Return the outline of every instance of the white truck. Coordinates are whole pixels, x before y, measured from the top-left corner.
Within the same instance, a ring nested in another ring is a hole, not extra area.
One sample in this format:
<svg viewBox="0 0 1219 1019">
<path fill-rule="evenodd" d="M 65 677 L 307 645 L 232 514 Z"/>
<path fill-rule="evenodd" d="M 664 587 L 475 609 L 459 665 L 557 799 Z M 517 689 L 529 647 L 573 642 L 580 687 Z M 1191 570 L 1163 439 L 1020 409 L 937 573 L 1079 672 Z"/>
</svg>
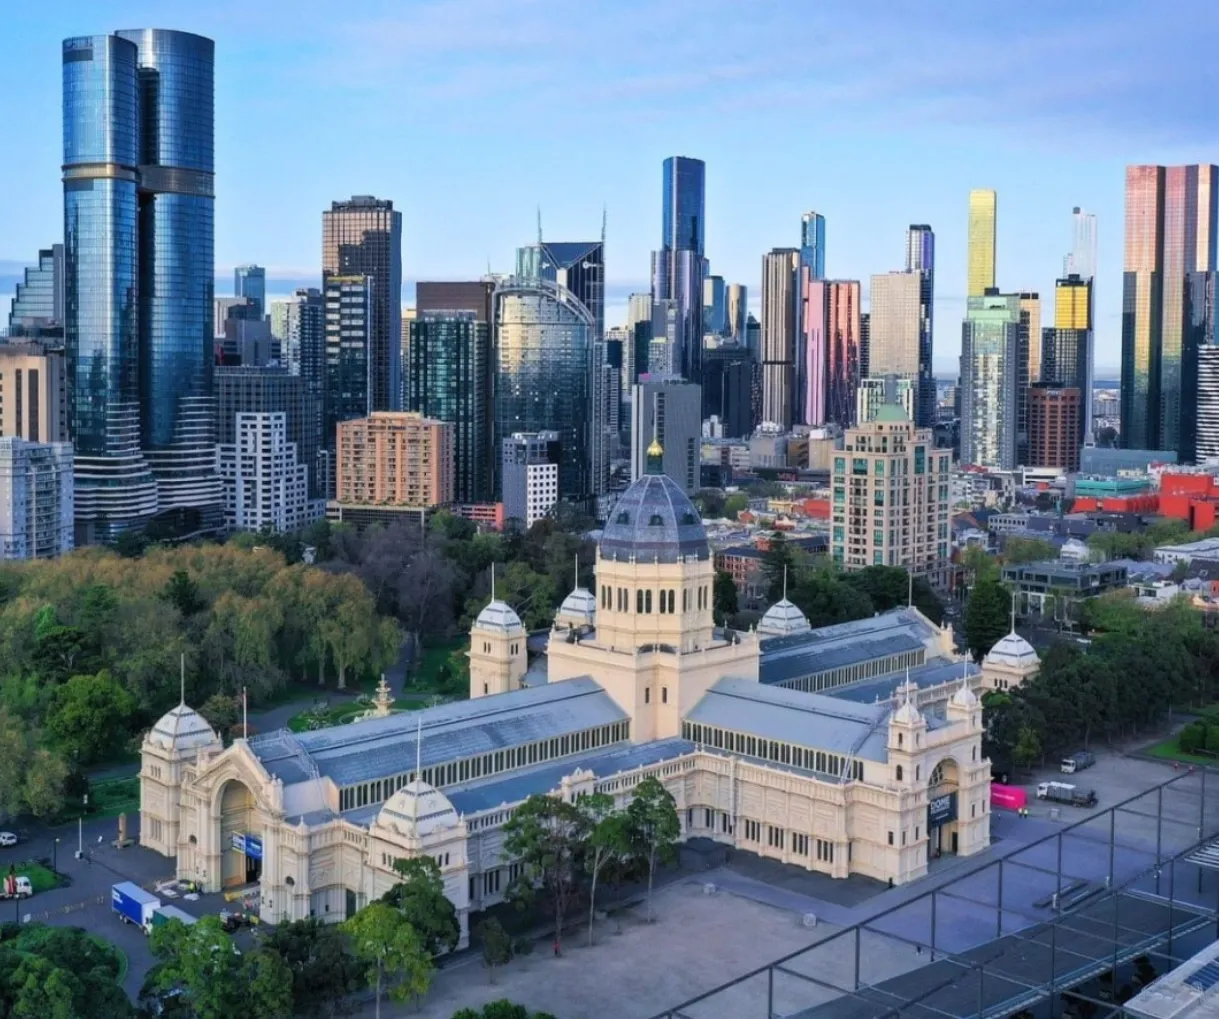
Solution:
<svg viewBox="0 0 1219 1019">
<path fill-rule="evenodd" d="M 112 910 L 122 921 L 138 926 L 147 933 L 152 930 L 154 914 L 161 908 L 161 901 L 157 896 L 131 882 L 122 882 L 112 886 Z"/>
<path fill-rule="evenodd" d="M 1054 781 L 1048 781 L 1037 785 L 1037 797 L 1052 802 L 1083 807 L 1092 807 L 1097 805 L 1097 797 L 1094 790 L 1084 791 L 1072 784 Z"/>
</svg>

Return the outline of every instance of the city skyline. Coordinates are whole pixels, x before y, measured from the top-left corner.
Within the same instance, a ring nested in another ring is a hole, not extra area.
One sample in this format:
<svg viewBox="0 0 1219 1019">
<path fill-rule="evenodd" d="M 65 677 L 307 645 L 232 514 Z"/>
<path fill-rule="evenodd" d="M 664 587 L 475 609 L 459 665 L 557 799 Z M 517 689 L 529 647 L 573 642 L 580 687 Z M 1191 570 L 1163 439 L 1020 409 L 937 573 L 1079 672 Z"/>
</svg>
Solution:
<svg viewBox="0 0 1219 1019">
<path fill-rule="evenodd" d="M 747 55 L 705 65 L 713 46 L 690 43 L 658 76 L 654 53 L 685 6 L 676 3 L 656 13 L 630 60 L 611 59 L 613 26 L 557 27 L 545 3 L 492 5 L 473 0 L 407 9 L 373 2 L 328 34 L 313 34 L 310 18 L 288 18 L 278 3 L 243 13 L 243 32 L 234 33 L 229 2 L 175 12 L 134 0 L 107 11 L 110 23 L 164 22 L 217 40 L 217 276 L 249 261 L 269 267 L 269 277 L 319 282 L 315 216 L 329 201 L 358 193 L 385 195 L 404 211 L 404 278 L 458 279 L 510 268 L 513 250 L 532 239 L 539 202 L 549 236 L 587 236 L 607 205 L 607 326 L 622 323 L 624 294 L 645 289 L 660 207 L 655 168 L 664 157 L 681 152 L 707 161 L 707 253 L 714 273 L 749 286 L 757 309 L 760 255 L 773 247 L 799 244 L 793 224 L 810 207 L 826 216 L 827 277 L 862 279 L 901 267 L 903 232 L 911 222 L 928 222 L 938 234 L 935 370 L 950 371 L 959 349 L 954 326 L 964 315 L 966 199 L 971 187 L 995 188 L 1003 205 L 998 241 L 999 287 L 1052 293 L 1077 204 L 1097 213 L 1100 244 L 1097 328 L 1097 367 L 1116 365 L 1119 359 L 1123 173 L 1126 163 L 1207 161 L 1213 133 L 1198 102 L 1162 102 L 1166 94 L 1206 95 L 1209 66 L 1184 59 L 1148 79 L 1128 54 L 1166 30 L 1134 4 L 1123 5 L 1099 27 L 1080 9 L 1054 20 L 1021 19 L 1020 60 L 968 60 L 901 80 L 868 79 L 917 30 L 931 53 L 955 51 L 980 29 L 967 18 L 939 17 L 932 26 L 899 11 L 869 35 L 867 4 L 824 26 L 868 71 L 835 60 L 812 63 L 792 43 L 790 15 L 775 11 L 743 17 L 725 8 L 698 20 L 694 34 L 730 32 Z M 11 111 L 26 157 L 6 167 L 0 273 L 34 262 L 38 250 L 53 243 L 59 90 L 46 58 L 63 38 L 103 28 L 86 4 L 68 1 L 48 11 L 16 11 L 0 48 L 5 82 L 23 98 Z M 585 98 L 596 114 L 577 123 L 487 123 L 476 133 L 458 125 L 492 88 L 501 97 L 557 77 L 580 60 L 608 65 L 602 83 Z M 290 151 L 317 112 L 341 107 L 359 124 L 377 117 L 389 123 L 362 149 L 325 151 L 289 175 L 266 172 L 268 150 Z M 1073 99 L 1066 105 L 1029 87 L 1028 59 L 1046 61 L 1072 44 L 1080 47 L 1061 89 Z M 791 102 L 817 95 L 823 100 L 807 110 L 810 141 L 765 126 L 789 116 Z M 544 159 L 504 159 L 493 174 L 470 147 L 502 144 L 546 154 Z M 656 110 L 649 99 L 665 91 L 700 98 L 687 117 Z M 536 64 L 521 52 L 558 33 L 568 45 Z M 1199 3 L 1185 50 L 1197 44 L 1217 14 Z M 749 109 L 749 129 L 723 131 L 724 116 Z M 431 153 L 426 166 L 400 158 L 419 142 Z M 1007 101 L 1003 129 L 984 108 L 993 100 Z M 634 142 L 624 160 L 617 128 L 629 125 Z M 581 187 L 570 188 L 574 152 L 580 153 Z M 1062 128 L 1089 143 L 1064 151 Z M 356 66 L 343 80 L 317 72 Z M 812 173 L 803 155 L 811 144 L 819 155 Z M 914 168 L 895 178 L 894 161 Z"/>
</svg>

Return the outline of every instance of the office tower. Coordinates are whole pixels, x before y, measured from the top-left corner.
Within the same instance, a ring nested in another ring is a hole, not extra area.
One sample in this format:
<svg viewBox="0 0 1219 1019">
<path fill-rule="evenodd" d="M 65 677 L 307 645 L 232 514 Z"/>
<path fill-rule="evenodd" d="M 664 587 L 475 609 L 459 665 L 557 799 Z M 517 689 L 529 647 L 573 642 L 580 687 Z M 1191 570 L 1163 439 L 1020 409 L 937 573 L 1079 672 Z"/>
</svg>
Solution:
<svg viewBox="0 0 1219 1019">
<path fill-rule="evenodd" d="M 1095 214 L 1086 212 L 1077 206 L 1072 209 L 1072 248 L 1064 260 L 1064 277 L 1076 275 L 1086 280 L 1094 279 L 1097 269 L 1097 220 Z"/>
<path fill-rule="evenodd" d="M 727 328 L 727 317 L 725 283 L 722 276 L 712 275 L 705 278 L 703 286 L 703 333 L 723 337 Z"/>
<path fill-rule="evenodd" d="M 1079 468 L 1082 400 L 1080 390 L 1074 387 L 1062 387 L 1050 382 L 1041 381 L 1030 385 L 1028 403 L 1029 439 L 1028 466 L 1057 468 L 1069 473 L 1077 472 Z"/>
<path fill-rule="evenodd" d="M 547 280 L 510 277 L 501 281 L 494 294 L 495 393 L 494 434 L 497 446 L 514 433 L 554 431 L 560 435 L 559 494 L 565 499 L 584 500 L 590 493 L 590 406 L 592 399 L 591 359 L 596 320 L 585 304 L 563 286 Z"/>
<path fill-rule="evenodd" d="M 796 338 L 799 309 L 797 286 L 800 252 L 793 248 L 776 248 L 763 257 L 762 286 L 761 356 L 762 374 L 762 422 L 774 424 L 784 431 L 790 430 L 794 420 Z"/>
<path fill-rule="evenodd" d="M 253 317 L 261 320 L 265 316 L 266 302 L 266 269 L 256 265 L 245 265 L 234 268 L 234 295 L 240 298 L 245 298 L 252 308 Z"/>
<path fill-rule="evenodd" d="M 70 441 L 65 353 L 62 348 L 37 341 L 17 341 L 0 344 L 0 436 L 13 436 L 35 442 L 61 443 Z"/>
<path fill-rule="evenodd" d="M 1078 389 L 1081 399 L 1079 444 L 1086 442 L 1091 432 L 1093 336 L 1092 323 L 1092 279 L 1074 275 L 1056 281 L 1055 294 L 1054 327 L 1041 329 L 1041 380 L 1061 388 Z"/>
<path fill-rule="evenodd" d="M 1214 165 L 1164 166 L 1127 166 L 1122 336 L 1121 441 L 1126 448 L 1178 449 L 1190 446 L 1194 424 L 1183 391 L 1188 326 L 1187 285 L 1191 273 L 1216 270 L 1217 171 Z"/>
<path fill-rule="evenodd" d="M 440 313 L 456 311 L 468 311 L 474 314 L 475 320 L 491 326 L 493 321 L 493 296 L 496 284 L 492 278 L 473 281 L 421 281 L 416 284 L 416 319 L 427 313 Z"/>
<path fill-rule="evenodd" d="M 996 286 L 996 214 L 997 198 L 995 190 L 974 189 L 969 196 L 968 247 L 967 256 L 968 264 L 967 297 L 980 297 Z"/>
<path fill-rule="evenodd" d="M 409 324 L 404 359 L 404 373 L 406 381 L 405 409 L 453 425 L 454 462 L 454 501 L 465 504 L 491 501 L 493 493 L 491 375 L 492 355 L 489 323 L 470 310 L 424 312 Z"/>
<path fill-rule="evenodd" d="M 960 441 L 960 462 L 964 464 L 1012 471 L 1017 465 L 1018 385 L 1021 318 L 1019 297 L 993 293 L 979 297 L 968 297 L 966 318 L 962 326 Z"/>
<path fill-rule="evenodd" d="M 370 291 L 367 386 L 369 410 L 397 410 L 400 405 L 402 267 L 401 254 L 401 213 L 394 210 L 392 201 L 366 196 L 354 196 L 349 200 L 332 202 L 330 211 L 323 212 L 322 276 L 364 276 L 368 281 Z"/>
<path fill-rule="evenodd" d="M 860 425 L 871 421 L 882 406 L 891 403 L 901 408 L 912 420 L 918 401 L 918 384 L 916 379 L 900 378 L 891 375 L 886 377 L 872 377 L 862 379 L 856 391 L 855 398 L 854 418 Z"/>
<path fill-rule="evenodd" d="M 855 393 L 862 379 L 861 320 L 861 286 L 857 280 L 815 281 L 811 290 L 811 306 L 822 309 L 814 317 L 823 324 L 826 366 L 824 422 L 833 423 L 845 428 L 855 424 Z"/>
<path fill-rule="evenodd" d="M 25 268 L 23 281 L 17 283 L 8 321 L 8 337 L 63 341 L 65 268 L 63 244 L 54 244 L 52 248 L 39 251 L 37 266 Z"/>
<path fill-rule="evenodd" d="M 389 505 L 432 508 L 453 502 L 454 453 L 452 424 L 425 417 L 414 412 L 373 412 L 367 417 L 345 421 L 338 424 L 336 497 L 338 502 L 351 505 Z"/>
<path fill-rule="evenodd" d="M 636 293 L 628 295 L 626 328 L 631 328 L 638 323 L 645 322 L 650 323 L 652 316 L 652 302 L 653 298 L 650 293 Z"/>
<path fill-rule="evenodd" d="M 0 560 L 53 558 L 71 551 L 74 546 L 74 496 L 73 451 L 72 444 L 33 442 L 10 435 L 0 437 Z"/>
<path fill-rule="evenodd" d="M 653 253 L 652 282 L 653 301 L 674 301 L 673 327 L 669 340 L 672 347 L 673 369 L 687 379 L 696 382 L 700 379 L 702 347 L 702 283 L 705 272 L 705 165 L 701 160 L 678 156 L 665 159 L 663 166 L 662 233 L 660 249 Z"/>
<path fill-rule="evenodd" d="M 1023 464 L 1028 463 L 1028 405 L 1030 384 L 1040 378 L 1041 344 L 1041 314 L 1039 293 L 1023 292 L 1016 295 L 1019 301 L 1020 325 L 1018 337 L 1017 374 L 1017 462 Z"/>
<path fill-rule="evenodd" d="M 1209 345 L 1198 348 L 1197 384 L 1197 420 L 1195 460 L 1199 463 L 1209 459 L 1219 457 L 1219 345 Z"/>
<path fill-rule="evenodd" d="M 702 415 L 702 392 L 700 386 L 678 377 L 643 376 L 632 391 L 632 436 L 631 459 L 632 481 L 636 481 L 648 472 L 649 451 L 657 441 L 663 449 L 662 471 L 688 494 L 693 494 L 700 486 Z"/>
<path fill-rule="evenodd" d="M 271 305 L 271 335 L 279 345 L 281 363 L 291 374 L 303 376 L 308 388 L 320 399 L 324 388 L 325 360 L 324 300 L 322 292 L 315 288 L 297 288 L 292 297 L 275 301 Z"/>
<path fill-rule="evenodd" d="M 936 390 L 933 369 L 934 272 L 935 264 L 935 235 L 928 224 L 913 224 L 908 227 L 906 238 L 906 272 L 921 273 L 920 290 L 919 363 L 919 384 L 918 407 L 914 420 L 919 427 L 933 427 L 936 421 Z"/>
<path fill-rule="evenodd" d="M 906 412 L 889 402 L 878 409 L 872 420 L 845 431 L 843 453 L 833 456 L 832 488 L 831 555 L 848 572 L 878 565 L 902 567 L 938 586 L 946 580 L 949 556 L 950 453 L 934 449 L 932 430 L 916 428 Z M 908 380 L 913 388 L 918 380 Z"/>
<path fill-rule="evenodd" d="M 1214 384 L 1213 353 L 1219 343 L 1219 308 L 1216 304 L 1219 272 L 1191 272 L 1186 280 L 1184 350 L 1182 374 L 1182 423 L 1181 442 L 1178 450 L 1180 462 L 1201 462 L 1219 442 L 1207 428 L 1215 419 L 1214 409 L 1219 405 L 1219 395 L 1208 388 Z"/>
<path fill-rule="evenodd" d="M 870 325 L 868 355 L 868 375 L 877 379 L 889 375 L 917 380 L 919 376 L 919 352 L 922 300 L 922 274 L 910 272 L 892 272 L 872 276 L 870 287 Z"/>
<path fill-rule="evenodd" d="M 284 417 L 286 442 L 295 447 L 298 462 L 306 466 L 308 471 L 308 493 L 311 500 L 325 499 L 329 457 L 324 453 L 323 432 L 323 406 L 316 389 L 306 376 L 293 374 L 286 367 L 217 367 L 214 378 L 217 407 L 218 444 L 234 446 L 238 443 L 236 421 L 239 414 L 269 415 L 280 414 Z"/>
<path fill-rule="evenodd" d="M 720 347 L 704 351 L 704 377 L 702 385 L 702 419 L 706 420 L 714 416 L 719 420 L 722 438 L 745 438 L 753 429 L 752 404 L 753 378 L 756 364 L 746 347 L 724 343 Z"/>
<path fill-rule="evenodd" d="M 727 285 L 725 301 L 725 334 L 729 339 L 746 346 L 746 337 L 745 333 L 748 314 L 748 297 L 747 288 L 744 284 L 733 283 Z"/>
<path fill-rule="evenodd" d="M 808 268 L 812 279 L 820 280 L 825 278 L 825 220 L 823 216 L 810 210 L 801 216 L 800 264 Z"/>
<path fill-rule="evenodd" d="M 298 447 L 289 440 L 285 413 L 237 413 L 234 418 L 234 441 L 219 443 L 217 449 L 218 467 L 223 487 L 226 527 L 231 531 L 257 531 L 288 532 L 297 530 L 311 522 L 309 488 L 309 467 L 300 460 Z"/>
<path fill-rule="evenodd" d="M 513 520 L 526 529 L 549 514 L 559 499 L 562 454 L 560 433 L 551 429 L 537 432 L 517 432 L 503 438 L 501 445 L 500 473 L 505 521 Z"/>
<path fill-rule="evenodd" d="M 364 275 L 325 276 L 323 290 L 324 311 L 325 377 L 323 392 L 323 449 L 330 455 L 330 466 L 323 483 L 327 494 L 333 493 L 333 476 L 338 424 L 343 421 L 364 417 L 373 411 L 370 380 L 373 373 L 371 347 L 375 325 L 376 299 L 373 282 Z"/>
</svg>

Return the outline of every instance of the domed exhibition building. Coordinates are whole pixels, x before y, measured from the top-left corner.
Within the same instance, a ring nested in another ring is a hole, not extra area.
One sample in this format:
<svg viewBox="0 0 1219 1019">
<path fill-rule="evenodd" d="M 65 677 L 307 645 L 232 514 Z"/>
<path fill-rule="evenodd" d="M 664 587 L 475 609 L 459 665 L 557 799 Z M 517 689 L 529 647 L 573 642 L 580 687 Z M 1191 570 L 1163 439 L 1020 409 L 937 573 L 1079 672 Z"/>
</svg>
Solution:
<svg viewBox="0 0 1219 1019">
<path fill-rule="evenodd" d="M 594 591 L 576 587 L 557 612 L 543 658 L 527 661 L 527 634 L 514 608 L 493 597 L 470 630 L 470 700 L 392 715 L 384 701 L 363 721 L 297 734 L 284 730 L 224 743 L 185 702 L 162 718 L 143 740 L 141 775 L 141 842 L 176 861 L 176 874 L 211 891 L 257 883 L 262 919 L 272 922 L 315 916 L 340 921 L 396 884 L 395 860 L 426 854 L 437 860 L 467 937 L 469 915 L 501 901 L 518 868 L 502 851 L 502 827 L 517 805 L 536 792 L 572 799 L 597 790 L 626 803 L 639 780 L 654 774 L 675 797 L 685 838 L 701 837 L 838 879 L 857 873 L 897 885 L 919 879 L 935 854 L 975 855 L 989 844 L 989 762 L 982 756 L 982 690 L 1016 686 L 1039 668 L 1035 651 L 1013 633 L 999 642 L 980 668 L 955 653 L 952 633 L 907 606 L 863 620 L 814 630 L 786 597 L 768 610 L 755 632 L 717 628 L 712 613 L 713 558 L 699 515 L 682 490 L 664 474 L 648 473 L 622 494 L 598 542 Z"/>
</svg>

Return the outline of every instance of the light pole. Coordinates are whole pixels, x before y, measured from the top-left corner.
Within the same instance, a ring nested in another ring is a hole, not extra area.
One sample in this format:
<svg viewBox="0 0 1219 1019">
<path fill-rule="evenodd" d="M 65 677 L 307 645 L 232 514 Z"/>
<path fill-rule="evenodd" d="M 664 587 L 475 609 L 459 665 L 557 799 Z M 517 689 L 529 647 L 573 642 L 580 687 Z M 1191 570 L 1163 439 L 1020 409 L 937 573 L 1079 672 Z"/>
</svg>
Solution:
<svg viewBox="0 0 1219 1019">
<path fill-rule="evenodd" d="M 52 872 L 58 876 L 57 865 L 57 848 L 60 841 L 60 837 L 56 837 L 53 842 L 53 858 Z"/>
<path fill-rule="evenodd" d="M 82 813 L 78 820 L 78 850 L 76 856 L 78 860 L 83 858 L 83 813 L 87 811 L 88 799 L 88 793 L 83 794 L 83 802 Z"/>
</svg>

